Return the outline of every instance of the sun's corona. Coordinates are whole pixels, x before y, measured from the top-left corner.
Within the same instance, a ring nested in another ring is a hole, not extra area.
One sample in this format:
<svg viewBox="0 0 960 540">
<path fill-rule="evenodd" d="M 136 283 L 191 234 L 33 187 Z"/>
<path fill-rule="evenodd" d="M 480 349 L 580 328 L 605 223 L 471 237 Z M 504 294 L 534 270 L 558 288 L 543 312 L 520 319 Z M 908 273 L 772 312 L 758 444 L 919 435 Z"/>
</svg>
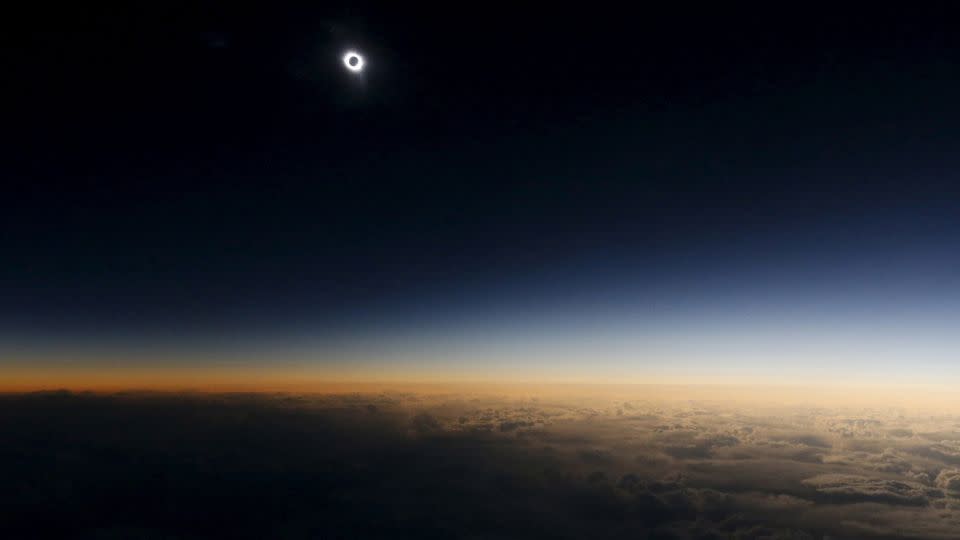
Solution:
<svg viewBox="0 0 960 540">
<path fill-rule="evenodd" d="M 365 64 L 363 57 L 358 53 L 354 51 L 349 51 L 344 54 L 342 59 L 345 67 L 352 72 L 357 73 L 361 72 Z"/>
</svg>

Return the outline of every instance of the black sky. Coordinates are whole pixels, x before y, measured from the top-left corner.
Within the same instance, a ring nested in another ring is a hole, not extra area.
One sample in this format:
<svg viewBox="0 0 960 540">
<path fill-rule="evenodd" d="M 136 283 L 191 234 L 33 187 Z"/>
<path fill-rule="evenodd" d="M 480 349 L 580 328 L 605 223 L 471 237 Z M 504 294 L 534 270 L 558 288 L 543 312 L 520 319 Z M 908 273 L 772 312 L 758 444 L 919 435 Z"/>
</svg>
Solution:
<svg viewBox="0 0 960 540">
<path fill-rule="evenodd" d="M 546 271 L 597 288 L 617 268 L 672 270 L 733 263 L 795 251 L 827 257 L 868 246 L 900 256 L 916 245 L 950 246 L 959 232 L 956 177 L 960 83 L 960 42 L 949 10 L 784 7 L 644 8 L 464 5 L 410 6 L 405 3 L 297 6 L 167 2 L 144 5 L 40 6 L 4 22 L 4 192 L 0 200 L 0 321 L 8 331 L 185 331 L 327 323 L 441 298 L 439 310 L 470 302 L 505 283 L 521 289 Z M 359 79 L 344 71 L 338 56 L 350 47 L 367 54 L 369 68 Z M 700 248 L 712 256 L 678 263 L 667 255 Z"/>
</svg>

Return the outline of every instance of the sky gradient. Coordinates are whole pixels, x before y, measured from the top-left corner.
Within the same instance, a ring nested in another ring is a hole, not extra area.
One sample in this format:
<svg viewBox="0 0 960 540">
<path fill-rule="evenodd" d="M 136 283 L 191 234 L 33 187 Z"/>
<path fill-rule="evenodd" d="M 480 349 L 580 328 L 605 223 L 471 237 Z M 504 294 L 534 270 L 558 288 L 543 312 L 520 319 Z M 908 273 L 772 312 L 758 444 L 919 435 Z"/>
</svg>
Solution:
<svg viewBox="0 0 960 540">
<path fill-rule="evenodd" d="M 688 15 L 663 9 L 626 23 L 597 13 L 557 12 L 535 33 L 538 10 L 476 14 L 481 24 L 466 25 L 444 10 L 319 7 L 304 11 L 172 6 L 144 10 L 58 13 L 43 21 L 55 38 L 41 39 L 24 25 L 8 55 L 15 78 L 7 194 L 0 213 L 4 263 L 0 269 L 0 373 L 20 386 L 57 387 L 111 380 L 328 380 L 717 381 L 932 383 L 959 380 L 955 330 L 960 322 L 960 205 L 956 181 L 960 83 L 954 34 L 935 13 L 872 13 L 872 24 L 862 24 L 860 13 L 797 13 L 790 21 L 754 10 Z M 347 49 L 361 50 L 367 60 L 363 74 L 346 73 L 339 58 Z"/>
</svg>

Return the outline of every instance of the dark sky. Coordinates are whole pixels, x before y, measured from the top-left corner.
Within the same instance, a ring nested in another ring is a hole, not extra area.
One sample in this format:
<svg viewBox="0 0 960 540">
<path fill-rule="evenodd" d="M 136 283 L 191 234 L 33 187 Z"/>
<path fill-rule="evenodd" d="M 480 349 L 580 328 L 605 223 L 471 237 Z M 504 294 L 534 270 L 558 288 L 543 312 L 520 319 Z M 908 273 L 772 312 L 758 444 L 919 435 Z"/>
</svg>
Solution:
<svg viewBox="0 0 960 540">
<path fill-rule="evenodd" d="M 522 317 L 530 311 L 577 310 L 631 287 L 680 292 L 712 282 L 712 294 L 737 288 L 804 297 L 812 286 L 827 297 L 866 280 L 912 298 L 956 295 L 956 241 L 960 234 L 956 165 L 960 140 L 960 43 L 950 13 L 915 9 L 765 8 L 617 8 L 592 5 L 521 7 L 481 3 L 418 7 L 404 3 L 290 6 L 275 2 L 253 7 L 211 2 L 166 2 L 143 5 L 42 6 L 4 22 L 3 191 L 0 200 L 0 322 L 8 335 L 209 335 L 238 332 L 291 333 L 440 323 L 481 313 Z M 367 68 L 359 78 L 344 70 L 339 55 L 351 47 L 367 55 Z"/>
</svg>

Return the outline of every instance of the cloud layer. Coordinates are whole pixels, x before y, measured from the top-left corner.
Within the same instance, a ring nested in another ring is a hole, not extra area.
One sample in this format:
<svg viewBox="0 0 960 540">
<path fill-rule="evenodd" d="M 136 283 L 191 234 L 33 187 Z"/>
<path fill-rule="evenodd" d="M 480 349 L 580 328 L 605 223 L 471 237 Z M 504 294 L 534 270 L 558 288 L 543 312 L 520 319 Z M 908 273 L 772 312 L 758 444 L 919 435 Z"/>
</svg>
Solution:
<svg viewBox="0 0 960 540">
<path fill-rule="evenodd" d="M 385 392 L 377 394 L 317 395 L 96 395 L 48 393 L 0 397 L 0 470 L 7 486 L 0 499 L 0 534 L 5 537 L 176 538 L 586 538 L 956 538 L 960 532 L 960 474 L 954 453 L 960 443 L 960 419 L 949 416 L 911 416 L 899 411 L 754 406 L 746 409 L 716 403 L 496 397 L 464 394 L 430 395 Z"/>
</svg>

